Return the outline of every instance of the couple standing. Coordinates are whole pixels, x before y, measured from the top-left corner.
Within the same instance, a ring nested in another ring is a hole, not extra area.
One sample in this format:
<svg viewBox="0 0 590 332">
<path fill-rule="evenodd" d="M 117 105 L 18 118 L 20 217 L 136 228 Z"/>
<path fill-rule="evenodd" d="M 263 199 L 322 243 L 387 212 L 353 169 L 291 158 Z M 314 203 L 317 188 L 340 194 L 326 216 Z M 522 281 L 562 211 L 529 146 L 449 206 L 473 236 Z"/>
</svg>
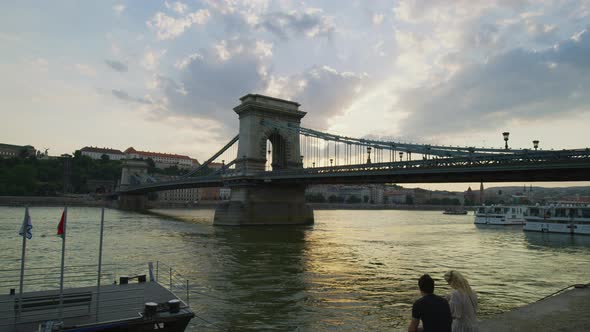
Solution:
<svg viewBox="0 0 590 332">
<path fill-rule="evenodd" d="M 444 274 L 444 278 L 453 289 L 452 293 L 446 299 L 434 294 L 434 280 L 427 274 L 423 275 L 418 282 L 419 288 L 423 296 L 414 303 L 412 309 L 412 320 L 407 332 L 415 332 L 419 331 L 430 332 L 434 331 L 449 332 L 478 332 L 476 315 L 477 307 L 477 297 L 471 288 L 468 282 L 459 272 L 452 270 Z M 423 329 L 418 329 L 419 321 L 422 321 Z"/>
</svg>

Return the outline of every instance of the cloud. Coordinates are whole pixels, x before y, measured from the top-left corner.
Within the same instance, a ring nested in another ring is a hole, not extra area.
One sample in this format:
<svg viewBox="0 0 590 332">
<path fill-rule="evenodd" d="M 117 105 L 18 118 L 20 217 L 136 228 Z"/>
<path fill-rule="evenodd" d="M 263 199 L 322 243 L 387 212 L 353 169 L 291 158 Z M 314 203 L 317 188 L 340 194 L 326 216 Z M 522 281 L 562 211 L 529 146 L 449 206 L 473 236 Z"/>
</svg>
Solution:
<svg viewBox="0 0 590 332">
<path fill-rule="evenodd" d="M 90 66 L 83 64 L 75 64 L 74 66 L 77 71 L 81 74 L 87 76 L 96 76 L 96 70 Z"/>
<path fill-rule="evenodd" d="M 126 6 L 122 4 L 116 4 L 118 5 L 114 5 L 112 8 L 117 15 L 121 15 L 122 13 L 126 8 Z"/>
<path fill-rule="evenodd" d="M 109 66 L 112 69 L 119 72 L 126 72 L 128 71 L 128 67 L 127 64 L 121 62 L 116 60 L 111 60 L 105 59 L 105 64 Z"/>
<path fill-rule="evenodd" d="M 250 40 L 224 40 L 209 50 L 204 50 L 200 53 L 190 55 L 177 63 L 177 67 L 182 69 L 178 80 L 163 76 L 157 76 L 154 86 L 160 90 L 167 102 L 166 107 L 171 112 L 214 120 L 230 128 L 236 129 L 238 124 L 236 114 L 231 110 L 239 103 L 238 98 L 250 93 L 259 93 L 292 100 L 301 103 L 304 110 L 309 112 L 305 123 L 325 127 L 329 118 L 343 113 L 360 92 L 365 75 L 338 71 L 328 66 L 313 66 L 298 74 L 282 77 L 274 74 L 274 68 L 265 62 L 271 47 L 265 43 L 260 43 Z"/>
<path fill-rule="evenodd" d="M 373 24 L 378 25 L 380 25 L 383 21 L 385 17 L 383 14 L 374 14 L 372 18 L 372 20 Z"/>
<path fill-rule="evenodd" d="M 178 18 L 171 17 L 161 12 L 156 13 L 152 19 L 146 22 L 148 27 L 156 32 L 156 35 L 159 40 L 173 39 L 181 35 L 186 30 L 195 24 L 202 25 L 206 23 L 210 17 L 210 12 L 206 9 L 200 9 L 200 10 L 190 13 L 185 16 Z"/>
<path fill-rule="evenodd" d="M 433 86 L 425 86 L 404 91 L 396 107 L 409 113 L 408 117 L 402 124 L 402 130 L 419 130 L 426 135 L 443 132 L 449 132 L 483 128 L 489 129 L 516 119 L 522 119 L 530 121 L 551 117 L 559 117 L 564 114 L 579 111 L 589 112 L 590 96 L 584 91 L 590 91 L 590 30 L 585 30 L 551 48 L 540 51 L 517 49 L 492 57 L 487 62 L 470 65 L 463 68 L 447 81 Z"/>
<path fill-rule="evenodd" d="M 179 60 L 175 63 L 175 67 L 178 69 L 183 69 L 187 67 L 191 63 L 196 60 L 201 59 L 202 61 L 203 57 L 203 56 L 197 53 L 193 53 L 195 54 L 191 54 Z"/>
<path fill-rule="evenodd" d="M 259 57 L 254 54 L 254 50 L 241 45 L 238 41 L 225 41 L 222 46 L 228 51 L 221 56 L 218 50 L 203 51 L 202 54 L 187 57 L 176 64 L 183 69 L 177 81 L 165 76 L 157 76 L 157 86 L 163 94 L 168 102 L 167 107 L 172 112 L 191 115 L 196 117 L 212 119 L 234 128 L 238 125 L 237 118 L 232 109 L 239 103 L 238 98 L 249 93 L 262 93 L 267 85 L 269 78 L 264 72 L 260 70 L 263 65 Z M 246 43 L 251 46 L 254 43 Z"/>
<path fill-rule="evenodd" d="M 149 50 L 145 53 L 144 53 L 143 57 L 140 63 L 146 69 L 150 71 L 152 71 L 156 70 L 159 65 L 160 59 L 166 54 L 167 50 L 161 50 L 157 51 L 151 50 Z"/>
<path fill-rule="evenodd" d="M 179 14 L 184 14 L 187 10 L 188 12 L 188 7 L 186 4 L 179 2 L 170 3 L 166 1 L 165 4 L 166 8 L 170 9 Z"/>
<path fill-rule="evenodd" d="M 130 96 L 128 93 L 122 90 L 114 89 L 111 90 L 113 96 L 121 100 L 143 104 L 152 104 L 152 101 L 151 101 L 147 99 L 135 97 Z"/>
<path fill-rule="evenodd" d="M 293 11 L 288 13 L 278 12 L 268 13 L 261 17 L 258 27 L 266 30 L 283 40 L 287 40 L 294 35 L 304 35 L 310 38 L 317 37 L 330 37 L 335 30 L 335 25 L 331 16 L 322 15 L 322 9 L 309 8 L 302 11 Z"/>
<path fill-rule="evenodd" d="M 286 97 L 301 104 L 301 108 L 308 113 L 304 121 L 309 127 L 317 129 L 325 129 L 328 125 L 328 120 L 332 117 L 343 114 L 358 96 L 362 88 L 363 81 L 367 78 L 365 74 L 359 74 L 348 72 L 340 72 L 328 66 L 314 66 L 301 74 L 295 75 L 289 78 L 281 96 Z"/>
</svg>

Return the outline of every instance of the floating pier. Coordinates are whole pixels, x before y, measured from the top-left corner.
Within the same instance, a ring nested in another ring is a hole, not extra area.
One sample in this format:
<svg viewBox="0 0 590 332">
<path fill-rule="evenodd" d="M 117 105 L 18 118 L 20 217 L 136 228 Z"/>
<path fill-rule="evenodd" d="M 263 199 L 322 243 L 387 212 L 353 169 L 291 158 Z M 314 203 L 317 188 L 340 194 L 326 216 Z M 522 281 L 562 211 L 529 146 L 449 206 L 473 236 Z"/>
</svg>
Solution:
<svg viewBox="0 0 590 332">
<path fill-rule="evenodd" d="M 24 294 L 21 302 L 18 294 L 6 294 L 0 295 L 0 332 L 41 331 L 147 331 L 155 330 L 162 331 L 183 331 L 194 314 L 179 298 L 156 281 L 129 284 L 109 285 L 101 286 L 100 297 L 97 296 L 96 287 L 85 287 L 71 288 L 64 290 L 63 303 L 60 310 L 59 290 L 28 292 Z M 60 327 L 55 324 L 59 321 L 64 322 Z"/>
</svg>

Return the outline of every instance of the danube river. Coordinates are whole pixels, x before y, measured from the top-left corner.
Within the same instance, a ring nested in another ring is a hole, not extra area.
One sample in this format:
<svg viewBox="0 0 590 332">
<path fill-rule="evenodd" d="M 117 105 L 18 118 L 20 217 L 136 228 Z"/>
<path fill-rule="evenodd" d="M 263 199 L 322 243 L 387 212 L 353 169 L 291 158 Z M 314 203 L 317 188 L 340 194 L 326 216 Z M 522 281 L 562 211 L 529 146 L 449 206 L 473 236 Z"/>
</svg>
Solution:
<svg viewBox="0 0 590 332">
<path fill-rule="evenodd" d="M 590 237 L 573 237 L 557 234 L 524 233 L 520 227 L 475 227 L 472 216 L 451 216 L 431 211 L 364 210 L 360 211 L 341 210 L 315 211 L 315 225 L 304 227 L 212 227 L 213 210 L 158 210 L 149 215 L 115 210 L 105 210 L 104 259 L 106 273 L 128 274 L 146 271 L 146 261 L 158 261 L 160 281 L 169 282 L 164 263 L 171 266 L 191 283 L 190 305 L 199 317 L 193 319 L 190 330 L 364 331 L 404 330 L 408 325 L 412 302 L 418 297 L 417 278 L 427 272 L 437 281 L 436 293 L 449 292 L 441 276 L 449 269 L 459 270 L 467 276 L 480 298 L 479 318 L 484 318 L 537 300 L 568 285 L 590 281 Z M 66 265 L 96 265 L 97 256 L 100 208 L 69 208 Z M 33 207 L 31 211 L 34 238 L 27 242 L 27 268 L 60 266 L 61 239 L 54 235 L 61 213 L 61 209 Z M 21 239 L 17 234 L 24 212 L 23 208 L 0 207 L 0 261 L 4 269 L 13 268 L 18 270 L 21 250 Z M 25 290 L 35 289 L 35 283 L 26 283 Z"/>
</svg>

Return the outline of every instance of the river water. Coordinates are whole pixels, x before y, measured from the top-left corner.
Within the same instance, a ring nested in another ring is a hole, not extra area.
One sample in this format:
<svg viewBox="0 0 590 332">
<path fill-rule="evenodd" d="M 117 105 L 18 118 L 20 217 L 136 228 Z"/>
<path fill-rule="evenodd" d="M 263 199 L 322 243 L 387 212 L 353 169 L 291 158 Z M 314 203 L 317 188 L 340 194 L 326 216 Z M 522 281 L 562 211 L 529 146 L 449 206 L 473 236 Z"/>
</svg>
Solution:
<svg viewBox="0 0 590 332">
<path fill-rule="evenodd" d="M 104 261 L 106 273 L 129 274 L 127 270 L 145 273 L 147 261 L 157 262 L 160 280 L 168 283 L 169 266 L 182 276 L 174 279 L 175 283 L 190 280 L 190 305 L 198 316 L 192 320 L 189 330 L 359 331 L 403 330 L 407 328 L 413 301 L 419 297 L 416 278 L 427 272 L 437 281 L 435 293 L 444 294 L 449 290 L 441 276 L 449 269 L 459 270 L 467 276 L 480 298 L 479 318 L 485 318 L 537 300 L 568 285 L 590 281 L 590 237 L 522 232 L 520 227 L 475 227 L 472 216 L 453 216 L 430 211 L 365 210 L 361 211 L 339 210 L 315 211 L 315 225 L 302 227 L 212 227 L 213 210 L 156 210 L 154 215 L 106 209 L 105 214 Z M 54 235 L 62 209 L 34 207 L 30 209 L 34 238 L 27 242 L 27 272 L 34 275 L 35 267 L 59 267 L 62 240 Z M 96 265 L 97 259 L 100 208 L 69 208 L 66 265 Z M 23 208 L 0 207 L 0 261 L 4 269 L 20 269 L 21 239 L 17 234 L 24 212 Z M 27 282 L 25 290 L 35 289 L 35 282 Z"/>
</svg>

